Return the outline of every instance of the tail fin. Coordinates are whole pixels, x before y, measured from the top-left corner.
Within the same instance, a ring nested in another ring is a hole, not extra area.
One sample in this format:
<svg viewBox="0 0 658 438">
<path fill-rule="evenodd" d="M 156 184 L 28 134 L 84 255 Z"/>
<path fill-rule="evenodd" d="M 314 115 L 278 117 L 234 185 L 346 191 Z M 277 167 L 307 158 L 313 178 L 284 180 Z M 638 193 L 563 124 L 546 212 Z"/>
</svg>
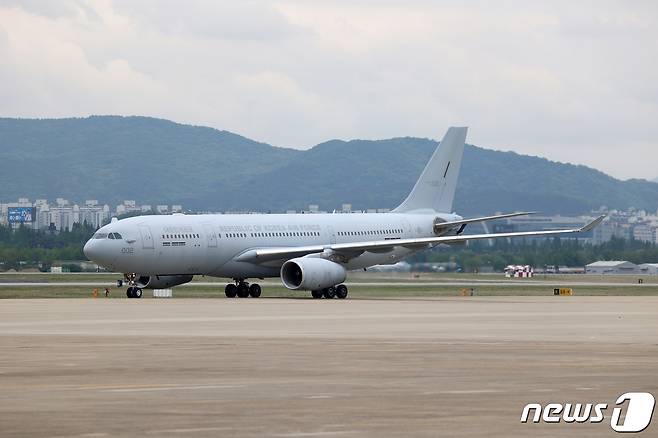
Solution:
<svg viewBox="0 0 658 438">
<path fill-rule="evenodd" d="M 411 192 L 401 205 L 397 207 L 393 212 L 409 212 L 417 210 L 430 210 L 447 213 L 451 212 L 458 177 L 460 169 L 467 130 L 467 127 L 450 127 L 430 159 Z"/>
</svg>

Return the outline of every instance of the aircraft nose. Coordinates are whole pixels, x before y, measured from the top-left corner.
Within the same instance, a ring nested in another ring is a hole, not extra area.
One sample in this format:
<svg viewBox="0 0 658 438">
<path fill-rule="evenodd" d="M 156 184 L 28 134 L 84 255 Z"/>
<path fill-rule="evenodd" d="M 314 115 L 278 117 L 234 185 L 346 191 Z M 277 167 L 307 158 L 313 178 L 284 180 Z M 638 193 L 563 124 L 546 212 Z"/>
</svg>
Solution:
<svg viewBox="0 0 658 438">
<path fill-rule="evenodd" d="M 89 261 L 90 260 L 95 261 L 98 254 L 98 251 L 95 244 L 94 245 L 93 239 L 89 239 L 86 243 L 83 248 L 83 252 Z"/>
</svg>

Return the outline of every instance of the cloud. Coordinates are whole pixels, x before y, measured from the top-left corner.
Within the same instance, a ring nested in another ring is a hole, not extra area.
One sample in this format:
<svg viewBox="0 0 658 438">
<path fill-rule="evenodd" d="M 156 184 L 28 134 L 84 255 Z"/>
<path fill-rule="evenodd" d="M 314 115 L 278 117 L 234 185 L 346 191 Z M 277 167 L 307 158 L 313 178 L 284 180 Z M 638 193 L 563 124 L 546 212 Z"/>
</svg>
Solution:
<svg viewBox="0 0 658 438">
<path fill-rule="evenodd" d="M 654 2 L 617 3 L 604 1 L 593 4 L 560 1 L 543 4 L 513 1 L 503 3 L 411 0 L 367 1 L 189 1 L 69 0 L 50 2 L 0 0 L 0 114 L 5 116 L 58 117 L 113 113 L 149 115 L 225 129 L 281 146 L 308 147 L 331 138 L 382 138 L 405 135 L 438 138 L 449 125 L 471 125 L 470 143 L 596 166 L 618 177 L 655 177 L 658 173 L 653 164 L 658 157 L 658 82 L 657 9 Z"/>
</svg>

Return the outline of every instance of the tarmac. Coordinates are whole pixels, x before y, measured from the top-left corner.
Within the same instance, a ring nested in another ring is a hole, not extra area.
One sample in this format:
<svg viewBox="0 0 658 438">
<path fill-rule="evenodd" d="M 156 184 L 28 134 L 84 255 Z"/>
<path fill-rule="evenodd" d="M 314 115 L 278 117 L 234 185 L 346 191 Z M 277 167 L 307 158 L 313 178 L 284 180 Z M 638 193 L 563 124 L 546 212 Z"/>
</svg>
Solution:
<svg viewBox="0 0 658 438">
<path fill-rule="evenodd" d="M 0 437 L 121 437 L 228 436 L 232 437 L 475 436 L 616 436 L 609 425 L 611 410 L 619 394 L 636 390 L 658 395 L 658 297 L 551 297 L 452 297 L 446 298 L 317 300 L 302 298 L 134 300 L 124 299 L 0 300 Z M 609 403 L 610 409 L 602 423 L 520 423 L 523 406 L 532 403 Z M 657 419 L 640 436 L 658 436 Z"/>
</svg>

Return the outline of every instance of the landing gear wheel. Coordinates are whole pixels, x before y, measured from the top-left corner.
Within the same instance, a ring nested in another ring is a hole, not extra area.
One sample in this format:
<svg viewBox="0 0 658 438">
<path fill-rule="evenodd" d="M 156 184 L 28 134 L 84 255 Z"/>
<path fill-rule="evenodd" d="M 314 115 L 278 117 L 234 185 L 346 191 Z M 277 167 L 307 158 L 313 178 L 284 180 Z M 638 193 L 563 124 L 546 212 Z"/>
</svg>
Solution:
<svg viewBox="0 0 658 438">
<path fill-rule="evenodd" d="M 339 284 L 341 285 L 336 286 L 335 291 L 336 289 L 336 297 L 340 299 L 345 299 L 348 295 L 348 290 L 346 286 L 343 284 Z"/>
<path fill-rule="evenodd" d="M 322 298 L 323 294 L 323 291 L 321 290 L 312 290 L 311 292 L 312 296 L 314 299 L 318 299 Z"/>
<path fill-rule="evenodd" d="M 235 298 L 238 290 L 236 285 L 231 283 L 232 284 L 227 284 L 225 288 L 225 293 L 226 297 L 231 298 Z"/>
<path fill-rule="evenodd" d="M 245 298 L 249 296 L 249 287 L 246 283 L 242 282 L 237 285 L 237 296 L 240 298 Z"/>
<path fill-rule="evenodd" d="M 131 286 L 127 290 L 126 294 L 128 298 L 141 298 L 142 296 L 142 291 L 140 288 Z"/>
<path fill-rule="evenodd" d="M 333 299 L 336 295 L 336 291 L 334 287 L 330 287 L 323 290 L 323 296 L 327 299 Z"/>
<path fill-rule="evenodd" d="M 256 298 L 260 297 L 261 293 L 261 287 L 257 284 L 254 283 L 249 286 L 249 294 L 252 298 Z"/>
</svg>

